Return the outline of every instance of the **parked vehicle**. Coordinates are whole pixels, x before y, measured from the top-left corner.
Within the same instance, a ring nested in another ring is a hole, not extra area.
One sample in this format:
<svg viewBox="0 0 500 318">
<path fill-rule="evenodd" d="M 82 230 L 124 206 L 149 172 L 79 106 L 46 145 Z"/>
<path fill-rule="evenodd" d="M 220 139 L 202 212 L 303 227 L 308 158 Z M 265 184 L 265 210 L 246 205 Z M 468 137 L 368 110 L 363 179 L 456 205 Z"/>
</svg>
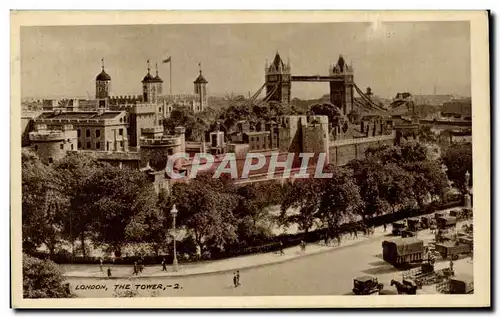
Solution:
<svg viewBox="0 0 500 318">
<path fill-rule="evenodd" d="M 414 263 L 422 261 L 424 252 L 424 242 L 421 240 L 414 237 L 408 237 L 406 238 L 401 238 L 388 241 L 384 241 L 382 244 L 383 250 L 383 260 L 397 267 Z"/>
<path fill-rule="evenodd" d="M 405 223 L 402 221 L 399 221 L 392 223 L 392 234 L 398 236 L 402 235 L 401 234 L 401 231 L 406 227 Z"/>
<path fill-rule="evenodd" d="M 353 290 L 354 294 L 359 295 L 370 295 L 375 293 L 379 293 L 383 288 L 383 284 L 378 282 L 378 278 L 371 276 L 362 276 L 354 279 L 354 286 Z"/>
<path fill-rule="evenodd" d="M 432 219 L 431 216 L 421 216 L 420 221 L 421 227 L 422 229 L 426 229 L 430 228 L 432 223 Z"/>
<path fill-rule="evenodd" d="M 450 228 L 455 227 L 457 222 L 457 218 L 455 217 L 448 216 L 446 217 L 441 217 L 437 218 L 437 228 L 440 229 L 446 229 Z"/>
<path fill-rule="evenodd" d="M 450 258 L 454 260 L 458 259 L 460 254 L 470 254 L 472 251 L 472 245 L 467 244 L 463 244 L 459 242 L 454 243 L 450 243 L 446 242 L 446 243 L 435 244 L 435 250 L 440 253 L 440 254 L 443 258 L 444 259 Z"/>
<path fill-rule="evenodd" d="M 474 291 L 474 287 L 473 278 L 471 275 L 461 274 L 451 279 L 450 278 L 450 283 L 449 290 L 451 294 L 472 294 Z"/>
<path fill-rule="evenodd" d="M 418 231 L 422 229 L 421 223 L 419 218 L 409 218 L 407 224 L 408 222 L 407 227 L 410 231 L 414 232 Z"/>
</svg>

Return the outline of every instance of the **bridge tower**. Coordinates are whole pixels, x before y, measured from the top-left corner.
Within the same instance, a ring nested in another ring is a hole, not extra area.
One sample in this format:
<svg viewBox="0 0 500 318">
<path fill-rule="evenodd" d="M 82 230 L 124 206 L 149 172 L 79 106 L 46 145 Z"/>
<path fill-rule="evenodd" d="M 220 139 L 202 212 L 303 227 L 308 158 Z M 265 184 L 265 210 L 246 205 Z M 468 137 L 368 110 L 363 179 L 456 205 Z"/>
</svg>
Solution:
<svg viewBox="0 0 500 318">
<path fill-rule="evenodd" d="M 342 55 L 340 55 L 336 65 L 330 67 L 329 74 L 330 76 L 338 78 L 338 81 L 330 81 L 330 102 L 335 105 L 339 107 L 342 111 L 342 115 L 348 115 L 352 111 L 354 103 L 354 85 L 353 76 L 354 71 L 352 65 L 348 65 L 345 61 Z"/>
<path fill-rule="evenodd" d="M 268 66 L 266 61 L 265 75 L 266 89 L 266 96 L 270 95 L 267 101 L 274 101 L 282 103 L 283 105 L 287 105 L 290 103 L 291 91 L 291 70 L 289 62 L 285 64 L 281 58 L 278 52 L 277 52 L 272 63 Z"/>
</svg>

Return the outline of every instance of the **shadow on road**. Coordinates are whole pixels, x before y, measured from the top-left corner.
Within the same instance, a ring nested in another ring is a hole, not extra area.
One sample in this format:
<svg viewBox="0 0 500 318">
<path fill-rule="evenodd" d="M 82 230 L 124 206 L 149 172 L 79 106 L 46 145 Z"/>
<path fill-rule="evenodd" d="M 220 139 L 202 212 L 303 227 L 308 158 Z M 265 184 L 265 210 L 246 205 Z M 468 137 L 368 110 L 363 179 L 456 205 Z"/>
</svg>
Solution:
<svg viewBox="0 0 500 318">
<path fill-rule="evenodd" d="M 378 275 L 391 273 L 395 273 L 399 272 L 398 269 L 394 268 L 392 265 L 386 264 L 388 265 L 376 267 L 364 270 L 364 271 L 361 272 L 371 275 Z"/>
<path fill-rule="evenodd" d="M 371 266 L 383 266 L 389 263 L 385 262 L 386 261 L 376 261 L 374 262 L 367 263 Z"/>
</svg>

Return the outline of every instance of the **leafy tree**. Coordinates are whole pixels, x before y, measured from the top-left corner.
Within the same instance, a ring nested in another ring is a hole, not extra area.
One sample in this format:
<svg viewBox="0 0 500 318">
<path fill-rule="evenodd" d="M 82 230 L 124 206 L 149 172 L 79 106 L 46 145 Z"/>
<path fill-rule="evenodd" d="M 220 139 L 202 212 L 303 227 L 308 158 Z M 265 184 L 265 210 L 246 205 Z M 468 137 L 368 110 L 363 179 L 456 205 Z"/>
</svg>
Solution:
<svg viewBox="0 0 500 318">
<path fill-rule="evenodd" d="M 359 188 L 356 184 L 350 170 L 343 168 L 329 165 L 327 171 L 333 173 L 332 178 L 324 179 L 320 179 L 322 190 L 318 212 L 321 219 L 327 226 L 330 234 L 337 235 L 341 224 L 351 219 L 354 214 L 364 205 L 360 195 Z"/>
<path fill-rule="evenodd" d="M 404 205 L 413 200 L 413 190 L 414 179 L 412 175 L 407 171 L 400 166 L 394 163 L 392 163 L 385 166 L 384 170 L 389 179 L 386 190 L 384 188 L 384 198 L 389 204 L 394 212 L 397 206 Z"/>
<path fill-rule="evenodd" d="M 454 185 L 463 192 L 465 191 L 465 175 L 467 171 L 470 173 L 469 186 L 472 186 L 472 177 L 473 173 L 472 164 L 472 143 L 467 143 L 465 144 L 457 144 L 450 146 L 444 154 L 442 158 L 443 162 L 447 169 L 446 173 L 450 181 L 454 182 Z"/>
<path fill-rule="evenodd" d="M 73 297 L 69 289 L 68 285 L 65 285 L 61 270 L 59 268 L 55 263 L 49 260 L 42 260 L 23 254 L 23 298 L 69 298 Z"/>
<path fill-rule="evenodd" d="M 214 179 L 209 175 L 199 175 L 188 183 L 179 183 L 174 185 L 173 192 L 178 210 L 178 222 L 189 230 L 202 252 L 207 248 L 222 247 L 236 239 L 236 221 L 232 213 L 238 203 L 238 199 L 233 189 L 218 179 Z"/>
<path fill-rule="evenodd" d="M 280 223 L 286 226 L 290 224 L 298 224 L 299 230 L 304 231 L 306 236 L 311 228 L 312 228 L 318 216 L 318 212 L 322 188 L 320 187 L 323 184 L 312 178 L 310 179 L 299 179 L 294 182 L 288 190 L 281 206 Z M 287 212 L 290 208 L 299 210 L 297 214 L 288 215 Z"/>
<path fill-rule="evenodd" d="M 448 186 L 448 180 L 439 163 L 426 160 L 423 161 L 410 163 L 405 165 L 404 169 L 411 173 L 414 180 L 412 189 L 419 206 L 422 207 L 424 198 L 429 194 L 432 196 L 441 195 Z"/>
<path fill-rule="evenodd" d="M 121 255 L 121 247 L 130 241 L 140 241 L 141 237 L 145 235 L 146 225 L 142 222 L 149 216 L 158 214 L 156 205 L 157 199 L 153 187 L 144 174 L 139 171 L 108 166 L 91 176 L 85 184 L 75 200 L 87 205 L 84 209 L 89 209 L 95 218 L 94 223 L 96 234 L 96 241 L 111 248 L 117 255 Z"/>
<path fill-rule="evenodd" d="M 96 212 L 88 207 L 87 202 L 82 201 L 83 196 L 80 194 L 87 182 L 94 174 L 99 172 L 99 169 L 104 169 L 107 165 L 98 162 L 95 158 L 82 154 L 70 154 L 65 157 L 54 164 L 54 169 L 57 176 L 57 180 L 63 190 L 63 194 L 68 200 L 68 207 L 63 212 L 60 219 L 63 227 L 63 232 L 65 239 L 72 243 L 74 254 L 74 241 L 80 240 L 80 247 L 83 257 L 86 257 L 87 248 L 86 247 L 86 240 L 94 235 L 94 226 L 93 222 L 96 216 L 91 213 Z"/>
<path fill-rule="evenodd" d="M 437 135 L 432 132 L 431 127 L 430 125 L 421 125 L 418 132 L 419 140 L 422 142 L 436 142 L 437 140 Z"/>
<path fill-rule="evenodd" d="M 66 207 L 67 201 L 64 195 L 64 190 L 57 181 L 56 175 L 52 167 L 43 164 L 36 155 L 29 151 L 23 150 L 22 155 L 22 219 L 23 245 L 26 251 L 32 251 L 44 244 L 47 248 L 50 254 L 53 255 L 62 242 L 63 234 L 61 219 L 61 215 Z"/>
</svg>

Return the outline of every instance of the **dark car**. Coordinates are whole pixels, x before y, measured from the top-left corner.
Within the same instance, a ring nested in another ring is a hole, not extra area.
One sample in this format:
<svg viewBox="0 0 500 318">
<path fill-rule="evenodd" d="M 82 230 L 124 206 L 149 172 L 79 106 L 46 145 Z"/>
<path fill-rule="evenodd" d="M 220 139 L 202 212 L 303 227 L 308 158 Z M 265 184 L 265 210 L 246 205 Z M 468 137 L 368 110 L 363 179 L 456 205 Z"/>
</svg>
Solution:
<svg viewBox="0 0 500 318">
<path fill-rule="evenodd" d="M 379 293 L 383 288 L 383 284 L 378 282 L 378 280 L 376 277 L 368 276 L 362 276 L 354 279 L 354 286 L 353 290 L 354 294 L 359 295 L 370 295 L 375 293 Z"/>
</svg>

